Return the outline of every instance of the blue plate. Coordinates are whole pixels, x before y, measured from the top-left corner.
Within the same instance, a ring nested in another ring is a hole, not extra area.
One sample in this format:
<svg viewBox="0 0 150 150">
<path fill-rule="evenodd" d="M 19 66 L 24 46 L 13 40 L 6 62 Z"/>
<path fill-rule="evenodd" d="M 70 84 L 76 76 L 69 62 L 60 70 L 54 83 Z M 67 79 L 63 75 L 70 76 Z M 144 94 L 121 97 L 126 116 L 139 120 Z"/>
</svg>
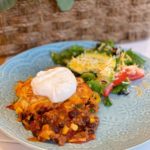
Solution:
<svg viewBox="0 0 150 150">
<path fill-rule="evenodd" d="M 38 71 L 43 70 L 48 67 L 54 65 L 50 57 L 50 51 L 60 51 L 75 44 L 83 46 L 86 48 L 90 48 L 95 46 L 96 42 L 88 41 L 73 41 L 71 42 L 63 42 L 51 44 L 35 48 L 32 49 L 16 56 L 11 59 L 6 63 L 0 67 L 0 129 L 6 133 L 10 136 L 24 144 L 33 148 L 45 150 L 45 149 L 62 150 L 76 149 L 81 150 L 79 149 L 109 150 L 107 149 L 115 150 L 124 149 L 138 144 L 150 139 L 150 61 L 147 57 L 146 60 L 145 69 L 146 75 L 143 79 L 133 82 L 130 88 L 131 93 L 127 96 L 110 95 L 114 106 L 109 108 L 105 107 L 101 103 L 100 109 L 98 114 L 100 118 L 100 124 L 97 130 L 96 134 L 97 138 L 95 140 L 82 144 L 66 144 L 61 147 L 51 143 L 33 142 L 28 141 L 27 138 L 31 136 L 31 132 L 24 129 L 21 123 L 16 122 L 16 116 L 15 112 L 10 110 L 6 109 L 6 106 L 13 102 L 15 98 L 14 87 L 15 83 L 19 80 L 24 80 L 31 76 L 34 76 Z M 137 93 L 137 86 L 139 91 L 142 91 L 142 93 Z"/>
</svg>

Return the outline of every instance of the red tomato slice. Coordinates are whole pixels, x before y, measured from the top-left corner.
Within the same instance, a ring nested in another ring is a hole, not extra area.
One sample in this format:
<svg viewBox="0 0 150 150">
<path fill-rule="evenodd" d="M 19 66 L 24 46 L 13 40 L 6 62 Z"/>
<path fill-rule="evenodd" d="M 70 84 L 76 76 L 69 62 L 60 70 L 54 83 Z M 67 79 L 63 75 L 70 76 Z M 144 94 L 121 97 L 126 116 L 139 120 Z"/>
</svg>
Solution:
<svg viewBox="0 0 150 150">
<path fill-rule="evenodd" d="M 111 83 L 105 88 L 103 96 L 107 97 L 111 92 L 113 88 L 114 87 L 121 84 L 121 83 L 127 79 L 127 73 L 125 71 L 121 71 L 121 72 L 116 74 L 115 76 L 115 80 Z"/>
<path fill-rule="evenodd" d="M 109 95 L 112 90 L 114 86 L 113 82 L 112 84 L 111 82 L 105 89 L 103 95 L 105 97 L 109 96 Z"/>
<path fill-rule="evenodd" d="M 114 86 L 120 85 L 122 82 L 126 80 L 128 76 L 127 75 L 126 71 L 122 70 L 124 71 L 120 71 L 122 72 L 116 74 L 115 79 L 113 82 Z"/>
<path fill-rule="evenodd" d="M 128 66 L 124 67 L 123 71 L 124 69 L 125 71 L 127 74 L 127 75 L 130 80 L 136 80 L 141 78 L 144 77 L 145 74 L 143 69 L 136 67 L 138 66 L 132 65 L 133 66 Z"/>
<path fill-rule="evenodd" d="M 136 67 L 138 66 L 133 65 L 131 66 L 127 66 L 123 68 L 121 72 L 116 74 L 115 79 L 114 81 L 105 88 L 103 96 L 104 94 L 105 98 L 107 96 L 110 94 L 113 88 L 114 87 L 119 85 L 128 78 L 131 80 L 136 80 L 141 78 L 144 77 L 144 70 L 140 68 Z"/>
</svg>

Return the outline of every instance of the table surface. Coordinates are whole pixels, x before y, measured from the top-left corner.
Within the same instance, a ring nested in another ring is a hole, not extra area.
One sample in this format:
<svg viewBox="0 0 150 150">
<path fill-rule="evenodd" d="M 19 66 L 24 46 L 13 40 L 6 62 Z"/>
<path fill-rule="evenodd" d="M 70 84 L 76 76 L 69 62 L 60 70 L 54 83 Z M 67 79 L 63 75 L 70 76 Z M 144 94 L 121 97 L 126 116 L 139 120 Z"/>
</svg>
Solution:
<svg viewBox="0 0 150 150">
<path fill-rule="evenodd" d="M 14 150 L 30 150 L 29 148 L 25 147 L 26 146 L 20 144 L 16 141 L 10 138 L 0 131 L 0 150 L 11 150 L 9 149 Z M 131 48 L 137 52 L 143 54 L 145 56 L 150 57 L 150 39 L 146 39 L 148 40 L 139 41 L 131 43 L 121 44 L 120 45 L 126 48 Z M 132 150 L 150 150 L 150 141 L 149 141 L 142 144 L 141 144 L 135 147 L 129 149 Z M 0 57 L 0 64 L 3 64 L 8 58 L 9 57 Z"/>
</svg>

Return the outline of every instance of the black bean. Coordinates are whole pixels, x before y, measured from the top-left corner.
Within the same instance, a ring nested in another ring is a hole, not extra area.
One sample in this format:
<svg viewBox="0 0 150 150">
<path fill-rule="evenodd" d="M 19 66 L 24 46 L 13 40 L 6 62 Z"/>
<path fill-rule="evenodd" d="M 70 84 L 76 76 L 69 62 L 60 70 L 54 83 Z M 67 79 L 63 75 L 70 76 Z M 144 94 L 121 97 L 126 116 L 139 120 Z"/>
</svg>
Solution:
<svg viewBox="0 0 150 150">
<path fill-rule="evenodd" d="M 79 115 L 79 111 L 76 109 L 73 110 L 68 113 L 68 114 L 71 119 L 74 118 Z"/>
<path fill-rule="evenodd" d="M 59 126 L 54 126 L 53 129 L 55 133 L 59 133 L 60 131 L 60 130 Z"/>
<path fill-rule="evenodd" d="M 31 114 L 30 121 L 33 121 L 34 120 L 34 116 L 32 115 Z"/>
<path fill-rule="evenodd" d="M 96 132 L 92 129 L 91 129 L 89 130 L 88 131 L 89 134 L 94 134 Z"/>
<path fill-rule="evenodd" d="M 94 104 L 90 104 L 89 106 L 90 108 L 94 108 L 96 106 Z"/>
<path fill-rule="evenodd" d="M 90 101 L 89 101 L 84 105 L 89 105 L 90 103 Z"/>
<path fill-rule="evenodd" d="M 89 122 L 88 127 L 93 129 L 94 127 L 95 129 L 96 125 L 95 123 L 90 123 Z"/>
<path fill-rule="evenodd" d="M 82 120 L 83 120 L 84 124 L 86 125 L 90 123 L 90 120 L 88 116 L 84 116 Z"/>
<path fill-rule="evenodd" d="M 59 141 L 56 137 L 55 139 L 54 137 L 53 142 L 58 143 Z"/>
<path fill-rule="evenodd" d="M 46 107 L 42 107 L 44 108 L 39 108 L 41 109 L 36 112 L 40 115 L 41 115 L 48 111 L 50 109 Z"/>
<path fill-rule="evenodd" d="M 21 115 L 21 119 L 24 120 L 26 118 L 26 114 L 22 113 Z"/>
<path fill-rule="evenodd" d="M 59 128 L 63 128 L 64 127 L 64 123 L 59 123 L 58 127 L 59 125 Z"/>
</svg>

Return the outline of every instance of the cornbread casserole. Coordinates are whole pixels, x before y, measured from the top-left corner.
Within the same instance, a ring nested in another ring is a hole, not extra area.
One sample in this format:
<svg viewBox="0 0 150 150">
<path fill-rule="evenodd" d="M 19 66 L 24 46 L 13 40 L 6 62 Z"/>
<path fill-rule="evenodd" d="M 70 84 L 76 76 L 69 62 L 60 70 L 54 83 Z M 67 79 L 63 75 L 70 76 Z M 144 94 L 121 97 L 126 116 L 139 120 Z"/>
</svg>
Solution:
<svg viewBox="0 0 150 150">
<path fill-rule="evenodd" d="M 63 145 L 67 142 L 72 143 L 80 143 L 95 139 L 95 132 L 98 126 L 99 120 L 96 114 L 98 110 L 100 99 L 99 94 L 91 90 L 91 88 L 84 82 L 82 78 L 77 78 L 77 84 L 78 82 L 76 93 L 67 100 L 63 102 L 59 103 L 52 103 L 47 97 L 34 95 L 32 90 L 31 85 L 32 78 L 25 81 L 19 81 L 17 84 L 15 89 L 18 100 L 8 107 L 11 109 L 15 110 L 18 116 L 18 121 L 22 122 L 22 123 L 27 130 L 31 130 L 34 136 L 33 138 L 30 138 L 30 140 L 41 141 L 48 141 L 52 140 L 54 142 L 60 144 L 58 145 Z"/>
</svg>

